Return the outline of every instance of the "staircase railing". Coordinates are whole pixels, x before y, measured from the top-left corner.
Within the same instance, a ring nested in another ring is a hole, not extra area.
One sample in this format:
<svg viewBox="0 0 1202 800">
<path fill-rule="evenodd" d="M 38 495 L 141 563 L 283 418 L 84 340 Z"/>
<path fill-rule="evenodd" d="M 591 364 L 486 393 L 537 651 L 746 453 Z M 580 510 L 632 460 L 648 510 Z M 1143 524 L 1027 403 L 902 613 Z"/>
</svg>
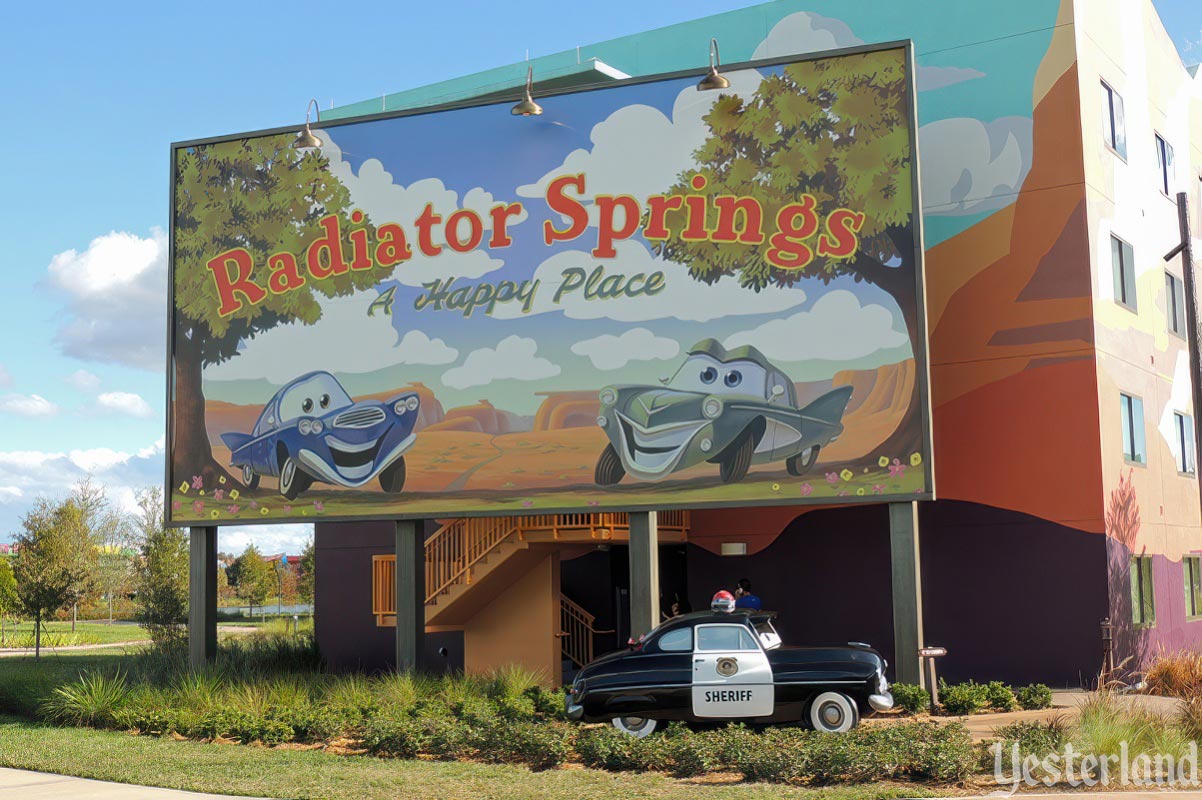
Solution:
<svg viewBox="0 0 1202 800">
<path fill-rule="evenodd" d="M 426 569 L 426 603 L 430 602 L 458 583 L 471 583 L 471 570 L 503 542 L 520 531 L 519 518 L 505 517 L 488 517 L 484 518 L 463 518 L 454 520 L 433 534 L 425 543 Z"/>
<path fill-rule="evenodd" d="M 612 630 L 599 630 L 594 627 L 595 617 L 569 598 L 561 593 L 560 598 L 561 620 L 561 648 L 563 655 L 574 663 L 577 668 L 585 666 L 594 659 L 594 635 L 604 633 L 613 633 Z"/>
</svg>

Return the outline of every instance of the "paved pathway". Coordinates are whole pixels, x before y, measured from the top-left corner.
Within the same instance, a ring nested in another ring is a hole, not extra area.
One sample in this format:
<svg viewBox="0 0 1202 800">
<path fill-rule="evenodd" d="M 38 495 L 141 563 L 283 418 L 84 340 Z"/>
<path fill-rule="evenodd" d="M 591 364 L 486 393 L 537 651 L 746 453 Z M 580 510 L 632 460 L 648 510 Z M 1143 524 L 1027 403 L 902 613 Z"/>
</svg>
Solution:
<svg viewBox="0 0 1202 800">
<path fill-rule="evenodd" d="M 0 798 L 19 798 L 23 800 L 215 800 L 219 798 L 229 800 L 229 795 L 204 794 L 174 790 L 144 787 L 22 770 L 0 768 Z"/>
</svg>

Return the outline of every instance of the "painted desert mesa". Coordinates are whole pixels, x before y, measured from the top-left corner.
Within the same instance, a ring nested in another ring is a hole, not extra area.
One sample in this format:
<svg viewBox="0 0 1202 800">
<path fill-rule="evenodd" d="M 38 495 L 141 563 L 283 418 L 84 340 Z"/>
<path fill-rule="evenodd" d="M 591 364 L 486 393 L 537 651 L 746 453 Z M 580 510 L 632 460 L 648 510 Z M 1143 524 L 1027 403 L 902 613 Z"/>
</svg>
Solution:
<svg viewBox="0 0 1202 800">
<path fill-rule="evenodd" d="M 703 92 L 694 77 L 651 79 L 556 96 L 541 118 L 515 121 L 503 103 L 339 123 L 318 132 L 321 147 L 296 149 L 292 134 L 265 134 L 174 147 L 172 411 L 169 427 L 171 519 L 179 524 L 420 515 L 752 505 L 929 497 L 931 490 L 921 242 L 914 223 L 913 86 L 909 47 L 885 46 L 806 60 L 755 62 L 727 72 L 730 88 Z"/>
</svg>

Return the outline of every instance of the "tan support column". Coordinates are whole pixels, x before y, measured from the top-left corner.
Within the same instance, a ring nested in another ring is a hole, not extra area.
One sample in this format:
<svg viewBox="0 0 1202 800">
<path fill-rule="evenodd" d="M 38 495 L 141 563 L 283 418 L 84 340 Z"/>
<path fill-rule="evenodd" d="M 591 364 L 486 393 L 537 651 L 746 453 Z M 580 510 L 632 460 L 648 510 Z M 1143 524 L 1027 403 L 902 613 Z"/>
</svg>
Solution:
<svg viewBox="0 0 1202 800">
<path fill-rule="evenodd" d="M 189 542 L 189 599 L 188 622 L 189 660 L 193 669 L 200 669 L 215 658 L 217 647 L 217 527 L 190 527 Z"/>
<path fill-rule="evenodd" d="M 918 502 L 889 503 L 890 550 L 892 575 L 892 600 L 894 623 L 894 653 L 895 681 L 901 683 L 924 684 L 918 650 L 924 646 L 918 512 Z"/>
<path fill-rule="evenodd" d="M 395 577 L 396 617 L 396 668 L 397 672 L 414 671 L 421 669 L 424 646 L 425 624 L 425 573 L 424 534 L 425 528 L 423 520 L 403 520 L 396 522 L 395 545 L 396 560 Z"/>
<path fill-rule="evenodd" d="M 631 637 L 636 639 L 656 626 L 660 620 L 657 515 L 655 511 L 629 512 L 629 548 Z"/>
</svg>

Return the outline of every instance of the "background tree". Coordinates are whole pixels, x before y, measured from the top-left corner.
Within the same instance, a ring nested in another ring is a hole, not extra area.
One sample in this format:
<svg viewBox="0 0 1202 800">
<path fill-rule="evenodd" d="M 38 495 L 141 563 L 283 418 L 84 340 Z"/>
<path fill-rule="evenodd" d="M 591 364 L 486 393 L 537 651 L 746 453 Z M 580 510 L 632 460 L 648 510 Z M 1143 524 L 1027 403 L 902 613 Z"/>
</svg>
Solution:
<svg viewBox="0 0 1202 800">
<path fill-rule="evenodd" d="M 767 262 L 768 235 L 762 245 L 683 240 L 679 235 L 685 224 L 683 211 L 668 213 L 668 228 L 674 234 L 654 248 L 667 259 L 687 266 L 692 277 L 710 284 L 729 274 L 737 277 L 740 284 L 758 291 L 791 285 L 803 278 L 816 278 L 827 283 L 842 275 L 873 283 L 897 300 L 913 346 L 925 346 L 917 314 L 911 153 L 907 99 L 908 83 L 901 51 L 884 51 L 793 64 L 765 76 L 754 96 L 745 99 L 733 94 L 720 95 L 705 118 L 711 134 L 694 156 L 699 168 L 682 173 L 668 194 L 693 193 L 689 180 L 698 172 L 708 179 L 708 195 L 752 196 L 761 203 L 766 234 L 770 234 L 778 210 L 808 194 L 814 195 L 820 220 L 839 207 L 866 214 L 858 251 L 845 259 L 818 256 L 801 270 L 782 270 Z M 889 446 L 899 455 L 918 446 L 918 385 L 916 381 L 909 409 Z"/>
<path fill-rule="evenodd" d="M 10 559 L 6 558 L 0 558 L 0 647 L 2 647 L 5 636 L 5 626 L 7 619 L 17 611 L 18 605 L 18 598 L 15 579 Z"/>
<path fill-rule="evenodd" d="M 308 604 L 314 603 L 315 593 L 315 554 L 314 541 L 310 537 L 301 553 L 297 567 L 297 595 L 301 602 Z"/>
<path fill-rule="evenodd" d="M 61 608 L 77 603 L 89 590 L 96 557 L 96 552 L 87 526 L 84 512 L 71 498 L 58 503 L 41 498 L 24 517 L 22 531 L 17 538 L 18 552 L 13 569 L 16 580 L 19 612 L 35 622 L 35 658 L 40 658 L 41 633 L 45 620 Z"/>
<path fill-rule="evenodd" d="M 92 584 L 98 598 L 107 601 L 110 625 L 113 617 L 113 596 L 128 592 L 132 583 L 134 568 L 131 546 L 131 532 L 128 520 L 114 509 L 103 486 L 93 482 L 90 476 L 80 481 L 73 490 L 70 497 L 80 509 L 90 537 L 97 552 Z M 75 614 L 73 609 L 72 630 L 74 631 Z"/>
<path fill-rule="evenodd" d="M 169 649 L 182 644 L 185 638 L 189 597 L 188 590 L 189 548 L 187 536 L 183 529 L 164 527 L 162 490 L 156 486 L 142 490 L 137 496 L 138 512 L 134 515 L 132 527 L 139 552 L 134 580 L 135 600 L 141 625 L 159 648 Z"/>
<path fill-rule="evenodd" d="M 252 543 L 234 563 L 237 570 L 236 595 L 250 606 L 250 615 L 253 616 L 253 608 L 257 605 L 261 606 L 276 587 L 277 577 L 271 565 L 263 559 L 256 547 Z"/>
<path fill-rule="evenodd" d="M 178 151 L 175 173 L 176 230 L 174 241 L 176 324 L 175 339 L 174 466 L 177 479 L 203 475 L 206 485 L 225 471 L 214 461 L 205 427 L 204 397 L 201 382 L 202 368 L 237 356 L 239 342 L 284 322 L 299 321 L 312 325 L 322 316 L 318 296 L 334 297 L 372 286 L 392 270 L 353 271 L 321 280 L 308 279 L 305 287 L 282 294 L 270 294 L 260 303 L 223 318 L 218 315 L 219 300 L 206 262 L 233 247 L 245 248 L 255 259 L 257 279 L 266 280 L 268 255 L 282 251 L 298 253 L 325 231 L 317 225 L 322 217 L 336 213 L 341 219 L 345 252 L 349 252 L 349 191 L 329 170 L 329 159 L 318 150 L 296 150 L 291 133 L 273 136 L 204 145 Z"/>
</svg>

